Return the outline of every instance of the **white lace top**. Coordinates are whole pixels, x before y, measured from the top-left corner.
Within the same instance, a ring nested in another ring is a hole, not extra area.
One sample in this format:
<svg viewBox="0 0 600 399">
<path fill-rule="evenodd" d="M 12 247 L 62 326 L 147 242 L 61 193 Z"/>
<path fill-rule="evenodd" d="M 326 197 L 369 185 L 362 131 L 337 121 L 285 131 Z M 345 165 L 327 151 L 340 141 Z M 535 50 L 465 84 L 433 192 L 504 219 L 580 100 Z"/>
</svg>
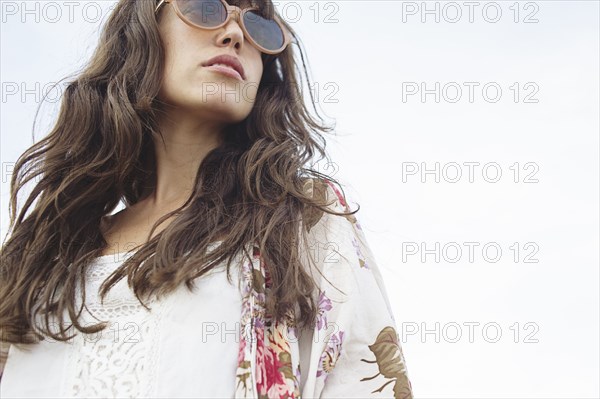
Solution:
<svg viewBox="0 0 600 399">
<path fill-rule="evenodd" d="M 231 383 L 236 377 L 241 299 L 240 284 L 232 285 L 227 280 L 224 263 L 215 268 L 210 274 L 195 280 L 197 288 L 193 294 L 184 286 L 162 300 L 146 302 L 152 311 L 146 310 L 139 302 L 127 284 L 127 277 L 121 279 L 108 293 L 103 304 L 99 302 L 99 288 L 102 283 L 131 253 L 122 253 L 96 258 L 88 270 L 86 286 L 86 305 L 81 318 L 84 325 L 96 324 L 99 320 L 111 322 L 107 328 L 93 335 L 79 334 L 69 342 L 47 341 L 25 347 L 12 345 L 0 388 L 0 398 L 29 397 L 129 398 L 133 397 L 174 398 L 194 397 L 219 398 L 234 397 L 235 386 Z M 240 275 L 232 266 L 232 276 Z"/>
</svg>

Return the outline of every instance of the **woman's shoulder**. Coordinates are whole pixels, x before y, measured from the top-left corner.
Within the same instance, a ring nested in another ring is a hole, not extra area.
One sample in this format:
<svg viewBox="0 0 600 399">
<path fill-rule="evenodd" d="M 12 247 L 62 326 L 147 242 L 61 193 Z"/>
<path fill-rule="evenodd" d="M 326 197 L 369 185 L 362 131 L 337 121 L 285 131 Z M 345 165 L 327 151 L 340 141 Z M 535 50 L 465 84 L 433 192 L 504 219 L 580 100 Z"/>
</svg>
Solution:
<svg viewBox="0 0 600 399">
<path fill-rule="evenodd" d="M 303 181 L 305 193 L 306 193 L 314 198 L 331 198 L 335 195 L 339 195 L 344 184 L 337 181 L 323 177 L 320 178 L 316 177 L 309 178 L 304 178 Z"/>
<path fill-rule="evenodd" d="M 308 178 L 304 180 L 304 193 L 313 199 L 322 202 L 326 202 L 326 208 L 330 210 L 339 211 L 345 211 L 348 207 L 349 200 L 346 192 L 347 184 L 339 181 L 335 181 L 331 179 L 323 178 Z"/>
<path fill-rule="evenodd" d="M 356 220 L 354 214 L 358 207 L 346 192 L 347 185 L 341 182 L 331 180 L 324 178 L 313 178 L 305 180 L 304 187 L 305 194 L 314 200 L 317 200 L 321 207 L 327 210 L 327 212 L 314 206 L 307 206 L 303 213 L 303 222 L 307 231 L 309 231 L 319 224 L 321 225 L 333 223 L 338 224 L 342 221 L 337 218 L 345 219 L 346 222 L 354 223 Z"/>
<path fill-rule="evenodd" d="M 351 263 L 364 264 L 364 260 L 355 257 L 359 245 L 367 245 L 360 223 L 355 215 L 358 208 L 350 196 L 345 196 L 343 183 L 336 183 L 330 180 L 315 180 L 307 184 L 313 188 L 313 197 L 318 196 L 326 203 L 325 210 L 316 209 L 309 215 L 308 220 L 303 220 L 305 231 L 303 252 L 304 260 L 311 266 L 316 265 L 320 272 L 346 273 L 346 277 L 350 278 L 352 273 L 347 273 Z"/>
</svg>

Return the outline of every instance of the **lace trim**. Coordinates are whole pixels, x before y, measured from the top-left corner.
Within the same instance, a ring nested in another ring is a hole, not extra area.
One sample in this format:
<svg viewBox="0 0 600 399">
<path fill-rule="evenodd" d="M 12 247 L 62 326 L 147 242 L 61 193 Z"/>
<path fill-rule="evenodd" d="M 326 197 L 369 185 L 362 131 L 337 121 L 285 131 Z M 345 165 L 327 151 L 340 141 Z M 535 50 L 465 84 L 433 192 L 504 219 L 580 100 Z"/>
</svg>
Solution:
<svg viewBox="0 0 600 399">
<path fill-rule="evenodd" d="M 109 276 L 132 252 L 107 255 L 96 258 L 86 271 L 86 290 L 85 305 L 80 320 L 83 325 L 93 325 L 103 321 L 108 322 L 105 329 L 95 334 L 83 334 L 78 331 L 76 336 L 70 341 L 63 375 L 67 376 L 61 388 L 62 397 L 90 398 L 123 397 L 156 397 L 157 389 L 156 385 L 160 353 L 159 349 L 163 314 L 168 314 L 172 307 L 176 296 L 170 295 L 158 303 L 155 297 L 145 301 L 150 311 L 142 306 L 127 283 L 127 277 L 123 278 L 109 290 L 101 304 L 99 294 L 100 286 Z M 78 285 L 76 295 L 76 310 L 80 305 L 80 288 Z M 234 271 L 238 278 L 238 289 L 242 290 L 241 273 Z M 224 262 L 214 269 L 224 272 Z M 240 264 L 234 260 L 233 265 Z"/>
<path fill-rule="evenodd" d="M 110 289 L 105 298 L 104 303 L 100 303 L 99 290 L 102 283 L 124 260 L 130 253 L 124 253 L 99 257 L 91 264 L 86 273 L 86 307 L 82 313 L 81 319 L 82 325 L 91 325 L 103 321 L 109 322 L 105 329 L 95 334 L 77 334 L 69 348 L 68 360 L 65 365 L 66 379 L 62 390 L 63 396 L 84 398 L 99 397 L 153 397 L 156 389 L 155 383 L 159 361 L 158 354 L 161 321 L 166 304 L 158 302 L 153 298 L 145 302 L 152 310 L 146 310 L 139 302 L 127 284 L 127 278 L 122 279 Z M 78 286 L 77 299 L 81 292 Z"/>
</svg>

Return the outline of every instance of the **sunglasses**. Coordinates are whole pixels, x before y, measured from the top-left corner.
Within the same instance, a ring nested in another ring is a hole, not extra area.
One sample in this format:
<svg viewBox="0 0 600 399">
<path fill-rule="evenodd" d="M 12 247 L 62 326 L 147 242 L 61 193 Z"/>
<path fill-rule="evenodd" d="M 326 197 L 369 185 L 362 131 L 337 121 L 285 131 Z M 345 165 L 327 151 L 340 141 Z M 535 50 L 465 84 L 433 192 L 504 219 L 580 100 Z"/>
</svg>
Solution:
<svg viewBox="0 0 600 399">
<path fill-rule="evenodd" d="M 161 0 L 155 10 L 155 14 L 164 3 L 170 3 L 179 17 L 187 24 L 193 27 L 211 30 L 224 26 L 231 18 L 234 13 L 238 14 L 237 18 L 246 38 L 260 51 L 267 54 L 277 54 L 282 52 L 292 40 L 289 32 L 284 26 L 278 16 L 274 14 L 274 19 L 268 19 L 261 15 L 257 7 L 250 7 L 243 9 L 230 5 L 224 0 Z"/>
</svg>

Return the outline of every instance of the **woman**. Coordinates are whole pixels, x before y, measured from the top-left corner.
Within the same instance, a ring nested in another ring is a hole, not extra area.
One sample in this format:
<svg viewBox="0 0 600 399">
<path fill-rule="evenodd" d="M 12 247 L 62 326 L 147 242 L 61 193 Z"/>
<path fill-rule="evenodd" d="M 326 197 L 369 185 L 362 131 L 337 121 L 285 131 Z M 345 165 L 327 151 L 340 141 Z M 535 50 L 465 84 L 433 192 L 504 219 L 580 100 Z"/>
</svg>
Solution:
<svg viewBox="0 0 600 399">
<path fill-rule="evenodd" d="M 312 118 L 301 100 L 301 76 L 291 44 L 299 43 L 292 29 L 277 15 L 271 3 L 212 0 L 180 0 L 146 1 L 120 0 L 104 28 L 99 45 L 86 69 L 66 89 L 57 123 L 49 135 L 18 159 L 11 184 L 11 233 L 1 252 L 0 322 L 5 364 L 0 385 L 0 397 L 215 397 L 264 398 L 311 397 L 413 398 L 392 310 L 378 269 L 360 226 L 339 186 L 332 178 L 306 167 L 316 152 L 326 156 L 320 133 L 329 130 Z M 40 177 L 17 219 L 16 195 L 27 181 Z M 109 215 L 123 199 L 126 208 Z"/>
</svg>

